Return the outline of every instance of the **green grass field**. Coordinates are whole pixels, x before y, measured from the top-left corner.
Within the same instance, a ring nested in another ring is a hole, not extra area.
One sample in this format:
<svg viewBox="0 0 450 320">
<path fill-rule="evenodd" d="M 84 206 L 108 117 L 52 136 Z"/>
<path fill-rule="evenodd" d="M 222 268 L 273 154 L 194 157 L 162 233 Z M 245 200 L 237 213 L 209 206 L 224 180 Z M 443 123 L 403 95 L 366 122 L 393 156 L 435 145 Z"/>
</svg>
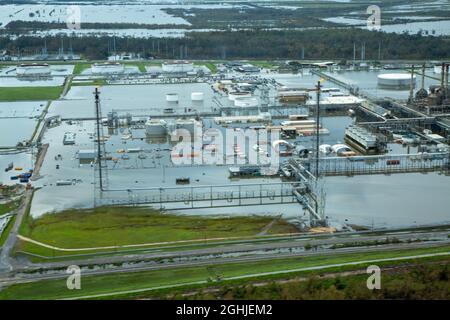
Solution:
<svg viewBox="0 0 450 320">
<path fill-rule="evenodd" d="M 53 100 L 58 99 L 62 92 L 63 88 L 62 86 L 56 86 L 52 87 L 0 87 L 0 101 L 16 101 L 39 100 Z"/>
<path fill-rule="evenodd" d="M 246 282 L 264 279 L 274 279 L 329 272 L 336 272 L 359 269 L 369 264 L 366 263 L 355 265 L 329 268 L 317 271 L 295 271 L 294 269 L 350 262 L 357 262 L 372 259 L 381 259 L 442 252 L 449 252 L 450 246 L 437 248 L 378 252 L 350 254 L 326 255 L 298 258 L 278 259 L 254 262 L 220 264 L 208 269 L 206 266 L 198 267 L 169 268 L 160 270 L 111 274 L 107 275 L 82 277 L 81 284 L 82 290 L 67 290 L 66 285 L 66 279 L 56 280 L 46 280 L 37 282 L 13 285 L 0 292 L 0 299 L 58 299 L 97 294 L 112 293 L 119 291 L 156 288 L 161 286 L 180 285 L 186 284 L 185 290 L 190 287 L 206 286 L 210 285 L 208 280 L 211 276 L 219 275 L 224 279 L 240 276 L 247 276 L 247 278 L 236 280 L 231 279 L 223 281 L 222 284 L 233 283 L 241 284 Z M 147 293 L 135 293 L 123 295 L 122 297 L 136 297 L 157 294 L 149 289 Z M 279 271 L 294 270 L 292 273 L 272 275 L 258 275 L 258 273 Z M 387 265 L 404 264 L 407 260 L 393 262 L 381 262 L 376 264 L 380 266 Z M 444 257 L 430 258 L 419 260 L 448 260 L 448 256 Z M 165 289 L 165 293 L 174 289 Z M 192 284 L 192 282 L 199 282 L 199 284 Z"/>
<path fill-rule="evenodd" d="M 250 61 L 250 63 L 254 65 L 262 68 L 266 68 L 269 69 L 277 65 L 276 63 L 269 61 L 264 61 L 256 60 L 254 61 Z"/>
<path fill-rule="evenodd" d="M 213 217 L 166 214 L 150 208 L 116 207 L 103 207 L 90 210 L 70 210 L 53 214 L 47 214 L 37 219 L 32 219 L 29 215 L 25 218 L 20 230 L 21 235 L 43 243 L 63 248 L 85 248 L 152 243 L 160 242 L 229 237 L 254 236 L 261 232 L 275 217 L 266 216 L 226 217 L 225 216 Z M 296 227 L 278 218 L 269 230 L 267 234 L 280 233 L 290 233 L 297 232 Z M 21 250 L 38 254 L 45 253 L 46 250 L 37 252 L 38 246 L 24 242 Z"/>
<path fill-rule="evenodd" d="M 75 75 L 79 75 L 85 70 L 90 68 L 91 67 L 91 63 L 76 63 L 74 68 L 73 73 Z"/>
<path fill-rule="evenodd" d="M 89 81 L 77 82 L 73 82 L 72 80 L 71 87 L 76 86 L 102 86 L 107 85 L 106 80 L 104 79 L 94 79 L 96 80 Z"/>
<path fill-rule="evenodd" d="M 21 199 L 17 199 L 17 200 L 12 201 L 2 204 L 0 204 L 0 216 L 6 213 L 8 213 L 16 209 L 20 206 Z"/>
</svg>

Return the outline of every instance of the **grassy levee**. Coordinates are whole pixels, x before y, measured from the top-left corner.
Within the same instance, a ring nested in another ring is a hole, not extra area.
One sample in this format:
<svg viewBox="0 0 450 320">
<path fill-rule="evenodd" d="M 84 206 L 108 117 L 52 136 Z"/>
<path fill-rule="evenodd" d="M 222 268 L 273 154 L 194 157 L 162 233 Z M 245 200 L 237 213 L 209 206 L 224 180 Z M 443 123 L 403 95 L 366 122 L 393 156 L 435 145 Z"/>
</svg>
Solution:
<svg viewBox="0 0 450 320">
<path fill-rule="evenodd" d="M 204 60 L 206 61 L 196 61 L 193 63 L 197 66 L 206 66 L 211 72 L 212 74 L 217 73 L 218 70 L 216 65 L 214 61 Z"/>
<path fill-rule="evenodd" d="M 0 237 L 0 248 L 2 247 L 8 237 L 9 234 L 11 230 L 14 225 L 16 218 L 16 216 L 13 216 L 8 223 L 7 227 L 3 230 L 3 232 Z"/>
<path fill-rule="evenodd" d="M 21 200 L 20 198 L 3 204 L 0 204 L 0 216 L 7 213 L 11 212 L 15 210 L 20 206 Z M 3 247 L 2 246 L 6 240 L 11 229 L 14 224 L 16 218 L 17 217 L 13 216 L 8 223 L 7 227 L 3 230 L 3 232 L 0 236 L 0 247 Z"/>
<path fill-rule="evenodd" d="M 15 101 L 20 101 L 43 100 L 55 100 L 59 98 L 63 90 L 63 86 L 54 86 L 50 87 L 0 87 L 0 101 L 8 101 L 6 102 Z"/>
<path fill-rule="evenodd" d="M 201 240 L 213 238 L 222 238 L 256 236 L 273 221 L 275 217 L 265 216 L 243 216 L 231 217 L 223 216 L 213 217 L 180 215 L 164 213 L 150 208 L 137 207 L 102 207 L 88 210 L 68 210 L 63 212 L 47 214 L 35 219 L 27 214 L 19 231 L 21 235 L 42 243 L 64 249 L 78 249 L 147 244 L 182 241 Z M 21 241 L 17 250 L 48 257 L 71 255 L 78 253 L 87 253 L 111 251 L 111 249 L 105 250 L 84 250 L 66 251 L 47 248 L 28 242 Z M 275 218 L 275 223 L 267 230 L 267 234 L 290 233 L 298 232 L 296 227 L 283 220 Z"/>
<path fill-rule="evenodd" d="M 420 249 L 348 254 L 326 255 L 297 258 L 278 259 L 254 262 L 218 264 L 210 268 L 205 266 L 197 267 L 190 267 L 168 268 L 159 270 L 121 273 L 93 276 L 83 276 L 81 282 L 81 290 L 68 290 L 66 286 L 66 279 L 48 280 L 13 285 L 0 291 L 0 299 L 55 299 L 72 298 L 103 294 L 108 295 L 100 298 L 132 298 L 203 287 L 252 282 L 259 280 L 266 280 L 325 273 L 330 272 L 338 272 L 359 269 L 373 263 L 367 262 L 357 262 L 371 260 L 404 257 L 425 254 L 444 252 L 449 252 L 450 246 L 444 246 L 425 249 Z M 402 264 L 409 262 L 416 263 L 426 261 L 449 260 L 448 256 L 416 259 L 408 259 L 391 262 L 378 262 L 379 266 Z M 212 283 L 208 280 L 213 274 L 222 276 L 222 281 Z M 320 270 L 312 270 L 298 271 L 298 268 L 319 267 L 322 266 L 327 267 Z M 352 262 L 357 263 L 349 266 L 325 266 Z M 261 275 L 268 272 L 281 272 L 277 274 Z M 123 292 L 130 290 L 142 290 L 139 292 Z M 244 277 L 239 279 L 232 279 L 236 277 Z M 166 286 L 169 288 L 160 288 Z"/>
<path fill-rule="evenodd" d="M 15 210 L 20 206 L 21 200 L 22 199 L 18 199 L 2 204 L 0 204 L 0 216 L 4 214 L 8 213 Z"/>
</svg>

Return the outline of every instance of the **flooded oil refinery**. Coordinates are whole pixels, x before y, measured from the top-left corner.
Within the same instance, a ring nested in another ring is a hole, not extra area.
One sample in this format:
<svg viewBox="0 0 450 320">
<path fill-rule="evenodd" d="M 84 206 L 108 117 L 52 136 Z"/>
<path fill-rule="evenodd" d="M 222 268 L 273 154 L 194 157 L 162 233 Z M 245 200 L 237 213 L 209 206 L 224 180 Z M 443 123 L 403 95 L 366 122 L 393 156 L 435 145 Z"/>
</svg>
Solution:
<svg viewBox="0 0 450 320">
<path fill-rule="evenodd" d="M 319 68 L 306 65 L 294 73 L 272 68 L 259 68 L 245 62 L 217 63 L 218 73 L 213 74 L 206 68 L 184 61 L 147 67 L 146 72 L 118 63 L 94 64 L 79 75 L 72 76 L 72 85 L 63 96 L 47 105 L 46 101 L 4 103 L 1 113 L 2 130 L 0 164 L 6 169 L 0 173 L 4 184 L 16 184 L 15 175 L 32 168 L 40 161 L 31 179 L 22 179 L 36 188 L 31 207 L 32 217 L 69 208 L 88 208 L 97 205 L 119 204 L 148 205 L 185 214 L 242 214 L 241 206 L 249 205 L 245 213 L 279 215 L 300 224 L 310 224 L 309 201 L 294 195 L 301 170 L 312 174 L 316 172 L 315 154 L 319 151 L 319 182 L 314 180 L 316 192 L 320 192 L 322 217 L 327 223 L 339 226 L 352 225 L 387 227 L 441 223 L 449 221 L 444 209 L 450 204 L 446 195 L 450 190 L 446 169 L 448 165 L 448 129 L 446 99 L 436 111 L 419 106 L 419 98 L 408 101 L 412 91 L 425 90 L 428 99 L 439 93 L 441 81 L 433 66 L 427 65 L 422 77 L 422 66 L 417 66 L 413 79 L 410 68 L 394 69 L 368 66 L 363 68 L 327 66 Z M 174 151 L 180 140 L 171 133 L 181 128 L 190 132 L 199 131 L 210 139 L 199 140 L 200 149 L 188 153 L 189 159 L 180 165 L 174 161 Z M 264 173 L 263 166 L 250 161 L 250 153 L 264 154 L 264 144 L 272 145 L 271 131 L 277 132 L 279 162 L 275 172 Z M 215 134 L 225 137 L 230 130 L 236 137 L 252 130 L 266 132 L 266 141 L 232 143 L 232 154 L 225 154 L 227 142 L 211 143 Z M 392 81 L 392 76 L 403 80 L 405 84 L 402 88 L 379 85 L 380 75 Z M 94 97 L 95 86 L 88 84 L 100 78 L 104 84 L 99 89 L 97 111 Z M 73 67 L 51 67 L 52 73 L 71 75 Z M 220 162 L 206 163 L 202 158 L 204 152 L 213 153 Z M 2 81 L 23 81 L 19 76 L 13 77 L 3 70 Z M 321 82 L 320 100 L 317 104 L 317 82 Z M 104 187 L 100 188 L 99 170 Z M 38 76 L 37 82 L 47 81 Z M 317 105 L 321 111 L 317 119 Z"/>
</svg>

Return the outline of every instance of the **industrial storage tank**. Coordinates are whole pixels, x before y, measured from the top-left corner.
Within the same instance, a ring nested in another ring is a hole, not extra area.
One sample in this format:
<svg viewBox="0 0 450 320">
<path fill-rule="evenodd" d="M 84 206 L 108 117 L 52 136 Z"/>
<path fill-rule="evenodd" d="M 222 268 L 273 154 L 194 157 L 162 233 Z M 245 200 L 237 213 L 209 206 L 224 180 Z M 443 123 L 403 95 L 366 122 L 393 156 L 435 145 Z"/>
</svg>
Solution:
<svg viewBox="0 0 450 320">
<path fill-rule="evenodd" d="M 51 70 L 49 65 L 45 63 L 40 64 L 36 63 L 28 63 L 30 64 L 23 63 L 25 64 L 21 64 L 16 67 L 16 75 L 20 77 L 21 76 L 47 76 L 51 75 Z"/>
<path fill-rule="evenodd" d="M 238 97 L 240 98 L 235 98 L 234 103 L 235 107 L 257 107 L 259 104 L 258 99 L 254 97 Z"/>
<path fill-rule="evenodd" d="M 191 95 L 191 100 L 194 101 L 202 101 L 204 100 L 204 96 L 203 92 L 192 92 Z"/>
<path fill-rule="evenodd" d="M 166 101 L 169 102 L 178 102 L 179 98 L 177 93 L 167 93 L 166 96 Z"/>
<path fill-rule="evenodd" d="M 328 154 L 332 152 L 332 146 L 328 144 L 324 144 L 319 146 L 319 151 L 322 153 L 327 155 Z"/>
<path fill-rule="evenodd" d="M 91 70 L 92 74 L 108 74 L 123 73 L 125 70 L 125 66 L 122 64 L 118 62 L 105 62 L 103 63 L 95 63 L 91 66 Z"/>
<path fill-rule="evenodd" d="M 344 144 L 336 144 L 331 147 L 332 152 L 336 153 L 339 156 L 353 156 L 357 154 L 351 149 L 351 148 Z"/>
<path fill-rule="evenodd" d="M 230 101 L 234 101 L 237 98 L 250 98 L 251 96 L 251 92 L 247 91 L 233 91 L 228 94 L 228 97 Z"/>
<path fill-rule="evenodd" d="M 162 64 L 162 68 L 163 72 L 172 73 L 185 73 L 194 71 L 194 66 L 192 62 L 186 61 L 172 61 L 170 62 L 165 62 Z"/>
<path fill-rule="evenodd" d="M 399 88 L 397 89 L 405 88 L 409 88 L 411 83 L 411 74 L 401 73 L 393 73 L 391 74 L 382 74 L 378 75 L 378 84 L 380 87 L 391 88 Z M 413 79 L 413 84 L 415 87 L 416 81 L 416 77 L 414 74 Z"/>
<path fill-rule="evenodd" d="M 146 134 L 152 136 L 165 136 L 167 132 L 167 122 L 161 119 L 149 119 L 145 124 L 146 130 Z"/>
<path fill-rule="evenodd" d="M 200 131 L 202 127 L 202 123 L 201 122 L 194 119 L 179 119 L 175 121 L 176 127 L 176 129 L 183 129 L 189 131 L 189 133 L 193 135 L 195 133 Z"/>
</svg>

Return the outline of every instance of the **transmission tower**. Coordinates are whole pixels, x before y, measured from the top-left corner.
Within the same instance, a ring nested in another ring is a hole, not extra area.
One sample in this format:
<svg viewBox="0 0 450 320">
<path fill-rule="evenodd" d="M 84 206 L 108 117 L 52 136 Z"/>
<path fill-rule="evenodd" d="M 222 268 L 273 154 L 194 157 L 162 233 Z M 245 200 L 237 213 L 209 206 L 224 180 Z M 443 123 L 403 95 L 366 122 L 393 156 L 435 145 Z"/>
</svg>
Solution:
<svg viewBox="0 0 450 320">
<path fill-rule="evenodd" d="M 103 204 L 102 200 L 104 193 L 108 188 L 108 169 L 106 159 L 106 152 L 104 135 L 103 130 L 101 110 L 100 95 L 99 88 L 95 88 L 94 95 L 95 101 L 96 123 L 96 132 L 94 138 L 96 145 L 96 156 L 94 174 L 94 185 L 95 189 L 94 196 L 94 206 L 102 205 Z"/>
</svg>

